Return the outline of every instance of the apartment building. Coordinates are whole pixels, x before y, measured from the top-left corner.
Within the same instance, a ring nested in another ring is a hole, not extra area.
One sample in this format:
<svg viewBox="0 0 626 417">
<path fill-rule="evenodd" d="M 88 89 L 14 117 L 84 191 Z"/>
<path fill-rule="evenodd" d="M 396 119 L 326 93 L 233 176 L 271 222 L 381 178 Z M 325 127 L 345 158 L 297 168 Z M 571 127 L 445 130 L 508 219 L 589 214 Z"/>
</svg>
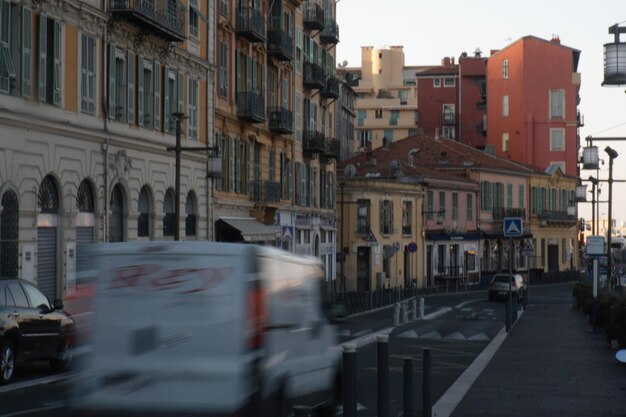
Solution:
<svg viewBox="0 0 626 417">
<path fill-rule="evenodd" d="M 206 239 L 211 234 L 207 214 L 209 206 L 207 152 L 182 153 L 179 200 L 176 195 L 174 153 L 167 150 L 176 144 L 175 112 L 186 115 L 179 132 L 183 146 L 206 147 L 212 143 L 213 51 L 213 2 L 204 0 L 100 0 L 41 2 L 3 0 L 0 4 L 0 205 L 0 276 L 22 278 L 33 282 L 51 299 L 67 297 L 75 288 L 77 272 L 84 266 L 84 245 L 93 242 L 114 242 L 131 240 L 174 239 L 178 230 L 182 239 Z M 180 215 L 177 220 L 175 204 L 178 200 Z"/>
<path fill-rule="evenodd" d="M 216 240 L 254 242 L 279 246 L 294 253 L 318 256 L 325 263 L 327 280 L 335 277 L 335 161 L 339 156 L 339 143 L 335 135 L 336 114 L 334 101 L 339 96 L 339 82 L 335 75 L 335 46 L 339 41 L 339 28 L 336 22 L 335 1 L 259 0 L 230 2 L 223 0 L 218 2 L 216 17 L 217 86 L 215 121 L 215 138 L 222 160 L 222 176 L 216 182 L 213 216 Z"/>
<path fill-rule="evenodd" d="M 583 123 L 577 107 L 581 78 L 578 68 L 581 51 L 562 45 L 557 35 L 549 41 L 532 36 L 525 36 L 489 56 L 487 68 L 487 81 L 488 91 L 487 110 L 489 119 L 487 133 L 488 143 L 493 145 L 498 155 L 530 165 L 544 168 L 557 164 L 566 175 L 576 176 L 578 169 L 577 163 L 579 142 L 578 129 Z"/>
</svg>

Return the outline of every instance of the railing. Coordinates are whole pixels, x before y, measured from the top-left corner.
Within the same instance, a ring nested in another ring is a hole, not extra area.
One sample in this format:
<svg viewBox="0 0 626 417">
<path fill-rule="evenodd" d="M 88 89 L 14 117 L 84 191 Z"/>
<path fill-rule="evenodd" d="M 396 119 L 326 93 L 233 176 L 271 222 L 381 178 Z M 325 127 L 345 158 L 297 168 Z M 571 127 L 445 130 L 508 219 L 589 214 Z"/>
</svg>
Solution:
<svg viewBox="0 0 626 417">
<path fill-rule="evenodd" d="M 243 35 L 252 42 L 261 42 L 265 41 L 266 35 L 265 22 L 263 14 L 260 10 L 250 7 L 245 7 L 243 8 L 237 8 L 236 17 L 236 32 Z"/>
<path fill-rule="evenodd" d="M 276 203 L 280 201 L 281 195 L 281 188 L 280 183 L 275 182 L 271 181 L 253 181 L 252 186 L 252 193 L 251 198 L 253 201 L 260 202 Z"/>
<path fill-rule="evenodd" d="M 319 155 L 323 155 L 325 150 L 324 136 L 321 132 L 306 130 L 303 133 L 303 152 L 308 158 L 315 154 Z"/>
<path fill-rule="evenodd" d="M 169 41 L 181 41 L 185 39 L 185 17 L 186 9 L 178 0 L 110 0 L 110 4 L 109 9 L 111 13 L 121 15 L 133 20 L 136 20 L 141 27 L 145 28 Z"/>
<path fill-rule="evenodd" d="M 281 61 L 289 61 L 293 60 L 293 47 L 294 43 L 292 38 L 285 32 L 281 30 L 271 30 L 268 34 L 268 55 L 272 56 Z"/>
<path fill-rule="evenodd" d="M 323 44 L 337 44 L 339 41 L 339 27 L 335 20 L 326 20 L 324 27 L 320 34 L 320 39 Z"/>
<path fill-rule="evenodd" d="M 542 212 L 537 214 L 540 220 L 553 221 L 558 221 L 575 222 L 577 219 L 575 215 L 569 215 L 566 211 L 546 210 L 542 210 Z"/>
<path fill-rule="evenodd" d="M 265 121 L 265 101 L 264 96 L 254 92 L 245 91 L 237 93 L 237 117 L 257 123 Z"/>
<path fill-rule="evenodd" d="M 327 98 L 339 98 L 339 80 L 333 76 L 329 76 L 326 81 L 325 86 L 320 91 L 320 96 Z"/>
<path fill-rule="evenodd" d="M 325 22 L 325 18 L 324 9 L 320 6 L 316 4 L 309 4 L 309 6 L 304 8 L 303 19 L 303 24 L 306 30 L 323 30 Z"/>
<path fill-rule="evenodd" d="M 507 217 L 520 217 L 524 219 L 526 218 L 526 210 L 522 208 L 514 208 L 494 207 L 492 211 L 493 219 L 496 220 L 501 220 Z"/>
<path fill-rule="evenodd" d="M 327 162 L 332 159 L 337 160 L 340 156 L 340 142 L 338 139 L 328 138 L 326 140 L 326 145 L 324 153 L 325 153 L 325 157 Z"/>
<path fill-rule="evenodd" d="M 270 130 L 279 133 L 293 133 L 293 122 L 292 111 L 282 107 L 273 107 L 269 109 L 269 126 Z"/>
<path fill-rule="evenodd" d="M 326 84 L 326 75 L 324 69 L 320 66 L 316 64 L 308 62 L 305 62 L 304 69 L 304 86 L 308 88 L 321 89 L 325 88 Z"/>
</svg>

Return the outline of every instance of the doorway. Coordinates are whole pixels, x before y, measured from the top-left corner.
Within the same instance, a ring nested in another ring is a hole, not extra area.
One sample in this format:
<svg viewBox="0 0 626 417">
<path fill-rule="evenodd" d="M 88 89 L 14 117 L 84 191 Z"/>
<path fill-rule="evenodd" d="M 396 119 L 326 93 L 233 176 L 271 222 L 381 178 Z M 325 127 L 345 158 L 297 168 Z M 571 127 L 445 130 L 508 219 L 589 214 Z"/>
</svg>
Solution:
<svg viewBox="0 0 626 417">
<path fill-rule="evenodd" d="M 357 291 L 370 291 L 370 269 L 371 247 L 358 247 L 357 252 Z"/>
</svg>

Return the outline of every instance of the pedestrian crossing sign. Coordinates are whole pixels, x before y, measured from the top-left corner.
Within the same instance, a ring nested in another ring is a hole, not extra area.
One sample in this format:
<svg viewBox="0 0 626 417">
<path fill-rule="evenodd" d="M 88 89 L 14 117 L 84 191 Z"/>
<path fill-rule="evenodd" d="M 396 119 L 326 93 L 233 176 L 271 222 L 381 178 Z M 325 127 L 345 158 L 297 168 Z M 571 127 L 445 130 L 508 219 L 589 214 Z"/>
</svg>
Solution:
<svg viewBox="0 0 626 417">
<path fill-rule="evenodd" d="M 531 240 L 529 239 L 524 239 L 522 242 L 521 255 L 524 256 L 535 256 L 535 249 L 533 244 Z"/>
<path fill-rule="evenodd" d="M 504 237 L 521 237 L 523 233 L 522 221 L 522 217 L 505 217 L 503 221 L 503 227 Z"/>
</svg>

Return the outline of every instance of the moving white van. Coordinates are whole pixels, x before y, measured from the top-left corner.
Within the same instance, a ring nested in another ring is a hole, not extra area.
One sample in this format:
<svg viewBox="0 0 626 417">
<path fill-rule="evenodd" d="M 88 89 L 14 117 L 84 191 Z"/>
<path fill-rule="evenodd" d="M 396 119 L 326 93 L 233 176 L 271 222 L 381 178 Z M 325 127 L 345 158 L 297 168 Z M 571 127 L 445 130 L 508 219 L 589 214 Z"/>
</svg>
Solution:
<svg viewBox="0 0 626 417">
<path fill-rule="evenodd" d="M 75 407 L 78 415 L 223 416 L 287 416 L 293 405 L 319 406 L 322 415 L 331 416 L 341 397 L 340 354 L 332 313 L 341 310 L 324 301 L 324 281 L 319 259 L 294 256 L 278 249 L 250 245 L 207 242 L 134 242 L 93 245 L 91 262 L 98 272 L 93 331 L 93 350 L 76 390 Z"/>
</svg>

